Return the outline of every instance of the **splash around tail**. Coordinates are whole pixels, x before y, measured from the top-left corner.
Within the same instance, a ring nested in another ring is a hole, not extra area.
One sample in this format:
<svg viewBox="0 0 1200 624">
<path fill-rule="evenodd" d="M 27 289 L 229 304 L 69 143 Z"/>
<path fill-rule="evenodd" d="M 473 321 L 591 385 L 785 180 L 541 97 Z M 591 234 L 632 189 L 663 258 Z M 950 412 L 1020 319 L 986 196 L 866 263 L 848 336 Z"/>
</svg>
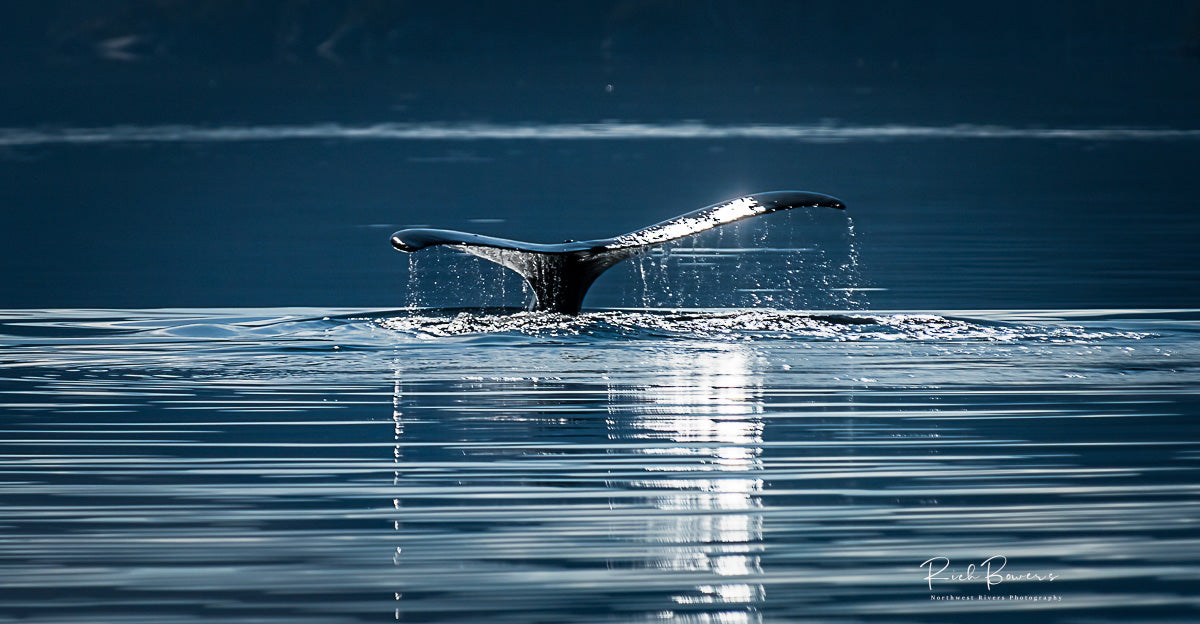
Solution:
<svg viewBox="0 0 1200 624">
<path fill-rule="evenodd" d="M 430 229 L 405 229 L 392 234 L 391 243 L 397 250 L 410 253 L 434 246 L 445 245 L 494 262 L 514 271 L 524 278 L 536 295 L 529 310 L 555 312 L 572 315 L 579 314 L 586 293 L 598 276 L 617 263 L 668 242 L 751 217 L 799 207 L 822 207 L 845 209 L 845 204 L 833 197 L 817 193 L 798 191 L 775 191 L 754 194 L 718 203 L 635 231 L 610 238 L 554 244 L 538 244 L 450 230 Z"/>
</svg>

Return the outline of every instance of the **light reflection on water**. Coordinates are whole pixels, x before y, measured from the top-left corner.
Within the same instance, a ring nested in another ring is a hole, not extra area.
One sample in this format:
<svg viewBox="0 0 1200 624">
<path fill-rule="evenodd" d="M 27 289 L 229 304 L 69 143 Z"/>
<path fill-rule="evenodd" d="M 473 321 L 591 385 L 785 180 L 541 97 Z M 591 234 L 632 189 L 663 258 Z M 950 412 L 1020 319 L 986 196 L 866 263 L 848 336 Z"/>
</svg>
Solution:
<svg viewBox="0 0 1200 624">
<path fill-rule="evenodd" d="M 759 604 L 764 600 L 765 588 L 755 577 L 763 573 L 760 559 L 763 535 L 761 492 L 764 480 L 755 474 L 761 471 L 762 413 L 761 387 L 750 366 L 753 356 L 736 347 L 693 355 L 668 353 L 655 365 L 672 375 L 667 385 L 610 388 L 609 439 L 617 443 L 642 442 L 631 454 L 651 456 L 642 461 L 646 478 L 610 482 L 610 486 L 653 492 L 648 503 L 665 514 L 645 524 L 643 538 L 648 549 L 647 567 L 672 573 L 701 573 L 712 579 L 669 597 L 682 608 L 702 605 L 712 609 L 715 622 L 761 622 Z"/>
<path fill-rule="evenodd" d="M 11 311 L 0 317 L 6 348 L 0 356 L 0 399 L 3 403 L 0 562 L 0 614 L 32 621 L 440 621 L 941 621 L 963 617 L 1043 621 L 1182 621 L 1196 614 L 1200 504 L 1197 495 L 1197 314 L 1193 311 L 1042 312 L 937 314 L 605 311 L 578 318 L 423 311 L 376 313 L 331 310 Z M 929 596 L 987 594 L 978 581 L 927 586 L 920 562 L 942 555 L 959 568 L 1002 553 L 1012 572 L 1054 572 L 1054 582 L 1013 581 L 992 593 L 1057 599 L 944 602 Z"/>
</svg>

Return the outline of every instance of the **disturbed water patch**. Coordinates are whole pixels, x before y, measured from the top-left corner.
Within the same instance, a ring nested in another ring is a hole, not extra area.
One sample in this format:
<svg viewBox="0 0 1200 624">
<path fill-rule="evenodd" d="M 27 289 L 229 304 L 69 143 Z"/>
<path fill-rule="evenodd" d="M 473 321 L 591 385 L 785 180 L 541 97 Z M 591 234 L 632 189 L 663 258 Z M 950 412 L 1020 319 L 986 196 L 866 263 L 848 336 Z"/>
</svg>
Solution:
<svg viewBox="0 0 1200 624">
<path fill-rule="evenodd" d="M 255 345 L 302 349 L 306 343 L 333 343 L 341 348 L 385 348 L 407 338 L 428 338 L 496 334 L 535 338 L 572 336 L 602 339 L 660 339 L 665 338 L 751 340 L 792 339 L 826 341 L 1027 341 L 1137 339 L 1153 337 L 1155 332 L 1109 326 L 1103 321 L 1128 316 L 1102 312 L 1065 321 L 1017 312 L 978 314 L 886 313 L 849 311 L 817 312 L 759 309 L 679 309 L 629 309 L 592 311 L 577 315 L 525 311 L 517 308 L 412 308 L 397 310 L 316 310 L 310 309 L 240 310 L 159 310 L 132 312 L 93 310 L 12 311 L 0 314 L 0 336 L 13 346 L 54 342 L 167 344 L 172 342 L 219 345 L 225 348 Z"/>
<path fill-rule="evenodd" d="M 589 312 L 576 316 L 539 312 L 509 311 L 414 311 L 405 314 L 376 318 L 373 322 L 381 327 L 407 335 L 437 337 L 482 334 L 519 334 L 531 336 L 565 336 L 679 338 L 744 340 L 787 339 L 847 341 L 961 341 L 966 340 L 1008 342 L 1027 340 L 1100 340 L 1108 338 L 1136 339 L 1150 337 L 1151 333 L 1105 329 L 1091 329 L 1080 326 L 1052 326 L 973 320 L 930 314 L 814 313 L 770 310 L 671 311 L 631 310 Z"/>
</svg>

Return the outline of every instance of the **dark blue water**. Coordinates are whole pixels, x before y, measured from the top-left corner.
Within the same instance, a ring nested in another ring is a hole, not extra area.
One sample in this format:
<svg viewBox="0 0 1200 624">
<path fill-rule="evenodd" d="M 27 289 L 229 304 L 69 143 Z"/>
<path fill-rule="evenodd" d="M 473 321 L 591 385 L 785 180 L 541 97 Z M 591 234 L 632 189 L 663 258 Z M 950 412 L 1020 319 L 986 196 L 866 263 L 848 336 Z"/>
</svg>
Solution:
<svg viewBox="0 0 1200 624">
<path fill-rule="evenodd" d="M 0 261 L 0 308 L 287 306 L 404 306 L 402 259 L 386 244 L 389 232 L 406 225 L 429 225 L 544 242 L 612 236 L 744 193 L 783 189 L 817 190 L 846 200 L 860 236 L 861 277 L 878 309 L 1200 308 L 1200 226 L 1194 215 L 1200 188 L 1200 12 L 1189 2 L 1008 3 L 981 5 L 941 2 L 893 8 L 864 3 L 723 3 L 601 2 L 580 6 L 537 0 L 471 8 L 330 0 L 249 3 L 63 0 L 4 8 L 7 23 L 23 24 L 0 41 L 7 63 L 0 67 Z M 595 307 L 627 305 L 614 286 L 588 302 Z"/>
<path fill-rule="evenodd" d="M 388 234 L 402 227 L 424 225 L 539 241 L 609 237 L 751 191 L 799 188 L 832 194 L 846 201 L 856 227 L 862 286 L 881 288 L 870 300 L 882 309 L 1193 307 L 1200 305 L 1200 268 L 1194 198 L 1200 195 L 1194 164 L 1200 159 L 1200 140 L 935 139 L 878 141 L 868 137 L 836 143 L 739 139 L 300 141 L 34 146 L 31 160 L 6 162 L 6 287 L 0 295 L 8 307 L 182 307 L 299 305 L 396 307 L 405 304 L 406 259 L 388 245 Z M 845 217 L 814 215 L 817 223 L 798 226 L 795 243 L 844 250 Z M 627 305 L 613 289 L 599 289 L 585 305 Z"/>
<path fill-rule="evenodd" d="M 1193 2 L 986 3 L 550 2 L 424 5 L 353 0 L 261 1 L 60 0 L 0 7 L 0 272 L 0 622 L 1009 622 L 1190 622 L 1198 619 L 1200 220 L 1200 13 Z M 400 227 L 443 227 L 539 242 L 610 237 L 745 193 L 788 188 L 837 195 L 849 210 L 793 210 L 710 232 L 614 267 L 596 283 L 579 318 L 520 313 L 530 295 L 513 273 L 443 249 L 402 256 L 387 241 Z"/>
</svg>

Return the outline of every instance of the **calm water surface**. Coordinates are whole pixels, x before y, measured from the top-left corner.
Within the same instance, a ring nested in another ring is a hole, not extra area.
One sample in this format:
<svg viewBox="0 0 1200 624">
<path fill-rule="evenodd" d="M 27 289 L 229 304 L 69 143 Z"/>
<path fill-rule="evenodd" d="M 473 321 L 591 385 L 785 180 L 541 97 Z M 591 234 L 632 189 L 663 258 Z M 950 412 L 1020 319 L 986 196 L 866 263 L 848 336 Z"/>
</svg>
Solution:
<svg viewBox="0 0 1200 624">
<path fill-rule="evenodd" d="M 786 312 L 606 310 L 573 318 L 463 310 L 191 309 L 7 311 L 1 314 L 0 395 L 5 416 L 0 437 L 0 621 L 177 622 L 581 622 L 1116 621 L 1183 622 L 1200 615 L 1200 399 L 1200 310 L 1161 310 L 806 314 Z"/>
</svg>

